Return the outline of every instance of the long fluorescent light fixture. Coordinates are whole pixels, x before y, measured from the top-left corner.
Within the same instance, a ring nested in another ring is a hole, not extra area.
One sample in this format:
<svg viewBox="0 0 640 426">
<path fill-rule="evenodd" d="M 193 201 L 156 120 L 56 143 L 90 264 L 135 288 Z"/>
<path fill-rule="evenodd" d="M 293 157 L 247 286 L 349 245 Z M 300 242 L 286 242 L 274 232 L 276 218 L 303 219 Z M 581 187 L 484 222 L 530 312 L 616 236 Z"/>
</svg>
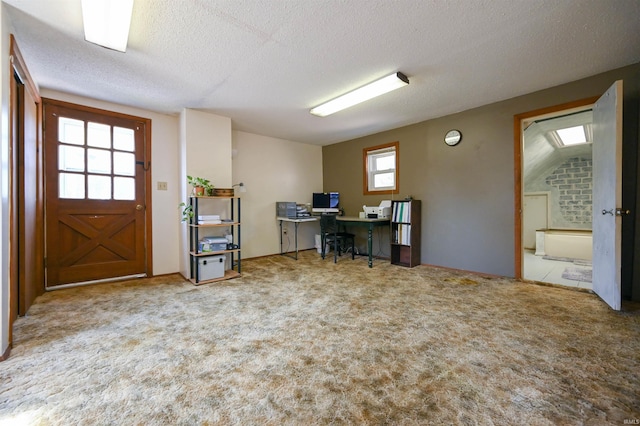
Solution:
<svg viewBox="0 0 640 426">
<path fill-rule="evenodd" d="M 86 41 L 97 44 L 110 49 L 125 52 L 127 44 L 131 20 L 133 5 L 133 0 L 82 0 L 82 8 L 85 38 Z"/>
<path fill-rule="evenodd" d="M 405 86 L 409 84 L 408 78 L 400 72 L 396 72 L 359 88 L 318 106 L 310 110 L 310 113 L 322 117 L 324 117 L 386 93 Z"/>
</svg>

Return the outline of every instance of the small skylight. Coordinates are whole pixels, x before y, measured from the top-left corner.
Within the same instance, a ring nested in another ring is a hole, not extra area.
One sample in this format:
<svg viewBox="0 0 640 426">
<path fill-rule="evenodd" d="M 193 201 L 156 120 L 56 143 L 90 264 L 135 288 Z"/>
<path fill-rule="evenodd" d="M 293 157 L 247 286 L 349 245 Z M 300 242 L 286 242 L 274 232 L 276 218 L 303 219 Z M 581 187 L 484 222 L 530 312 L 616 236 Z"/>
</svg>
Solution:
<svg viewBox="0 0 640 426">
<path fill-rule="evenodd" d="M 585 134 L 584 126 L 581 125 L 579 126 L 556 130 L 559 140 L 563 146 L 568 146 L 587 143 L 587 138 Z"/>
</svg>

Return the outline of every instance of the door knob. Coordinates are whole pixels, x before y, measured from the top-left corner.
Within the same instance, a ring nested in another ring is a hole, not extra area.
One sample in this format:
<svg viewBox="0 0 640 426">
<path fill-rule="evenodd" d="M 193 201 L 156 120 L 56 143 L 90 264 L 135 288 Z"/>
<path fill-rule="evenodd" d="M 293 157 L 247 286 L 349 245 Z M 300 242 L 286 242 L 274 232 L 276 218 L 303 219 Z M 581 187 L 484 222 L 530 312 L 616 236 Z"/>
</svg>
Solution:
<svg viewBox="0 0 640 426">
<path fill-rule="evenodd" d="M 143 209 L 143 206 L 139 204 L 137 205 L 136 206 L 136 210 L 137 210 L 139 211 Z"/>
<path fill-rule="evenodd" d="M 603 209 L 602 211 L 602 215 L 604 215 L 609 214 L 613 216 L 614 215 L 613 210 L 614 209 L 608 210 Z"/>
</svg>

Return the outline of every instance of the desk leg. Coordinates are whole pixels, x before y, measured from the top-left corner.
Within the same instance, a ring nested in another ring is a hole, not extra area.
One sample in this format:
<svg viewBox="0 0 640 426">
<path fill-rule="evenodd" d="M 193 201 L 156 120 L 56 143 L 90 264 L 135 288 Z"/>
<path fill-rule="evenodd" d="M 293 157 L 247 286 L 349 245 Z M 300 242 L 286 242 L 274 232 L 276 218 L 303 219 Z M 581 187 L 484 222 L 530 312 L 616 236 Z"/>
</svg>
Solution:
<svg viewBox="0 0 640 426">
<path fill-rule="evenodd" d="M 299 223 L 298 222 L 294 222 L 295 231 L 295 256 L 293 256 L 283 250 L 283 227 L 282 220 L 280 220 L 280 254 L 284 256 L 290 257 L 296 260 L 298 259 L 298 227 Z M 289 248 L 289 244 L 288 242 L 288 246 Z"/>
<path fill-rule="evenodd" d="M 371 269 L 372 267 L 372 249 L 373 245 L 372 243 L 373 233 L 373 229 L 372 225 L 369 225 L 368 228 L 368 265 Z"/>
<path fill-rule="evenodd" d="M 299 223 L 298 222 L 294 222 L 295 231 L 294 229 L 295 237 L 295 248 L 296 252 L 295 257 L 296 261 L 298 258 L 298 227 Z"/>
</svg>

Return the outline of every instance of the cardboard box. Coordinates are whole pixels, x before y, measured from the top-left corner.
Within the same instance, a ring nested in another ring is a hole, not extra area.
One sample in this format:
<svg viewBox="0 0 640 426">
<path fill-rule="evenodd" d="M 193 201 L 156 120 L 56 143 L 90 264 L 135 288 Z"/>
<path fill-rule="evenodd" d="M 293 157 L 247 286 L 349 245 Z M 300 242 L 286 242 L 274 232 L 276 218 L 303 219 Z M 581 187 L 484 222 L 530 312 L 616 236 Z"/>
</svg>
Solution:
<svg viewBox="0 0 640 426">
<path fill-rule="evenodd" d="M 215 256 L 210 256 L 198 258 L 198 264 L 199 280 L 201 281 L 215 279 L 224 277 L 225 271 L 226 255 L 217 255 Z"/>
</svg>

